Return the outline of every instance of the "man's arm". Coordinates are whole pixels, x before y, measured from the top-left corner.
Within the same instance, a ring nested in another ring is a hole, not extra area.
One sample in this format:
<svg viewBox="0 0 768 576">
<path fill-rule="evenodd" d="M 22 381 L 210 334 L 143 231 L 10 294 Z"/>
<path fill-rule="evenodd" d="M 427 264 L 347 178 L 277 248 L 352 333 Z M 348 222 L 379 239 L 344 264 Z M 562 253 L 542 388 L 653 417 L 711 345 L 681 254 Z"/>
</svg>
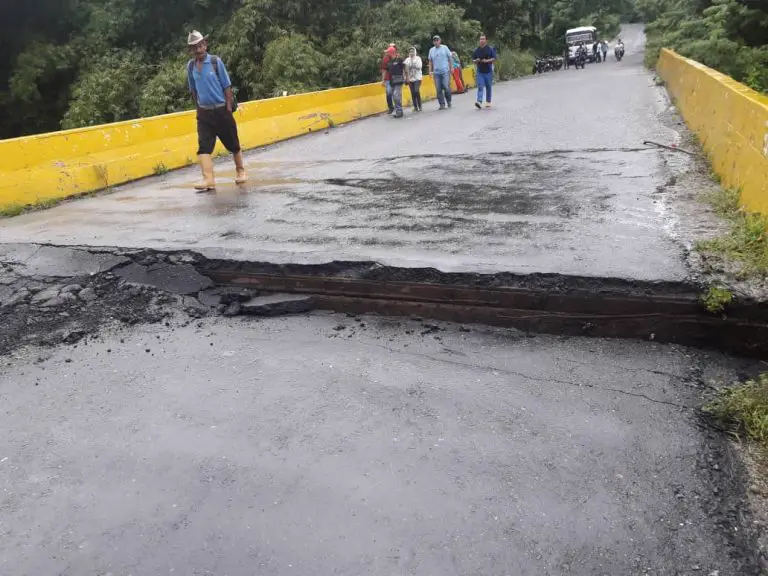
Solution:
<svg viewBox="0 0 768 576">
<path fill-rule="evenodd" d="M 430 75 L 434 75 L 434 74 L 433 53 L 431 48 L 428 57 L 429 69 L 429 73 Z"/>
<path fill-rule="evenodd" d="M 225 94 L 226 104 L 227 111 L 231 113 L 233 110 L 234 105 L 233 96 L 233 91 L 231 85 L 224 90 Z"/>
</svg>

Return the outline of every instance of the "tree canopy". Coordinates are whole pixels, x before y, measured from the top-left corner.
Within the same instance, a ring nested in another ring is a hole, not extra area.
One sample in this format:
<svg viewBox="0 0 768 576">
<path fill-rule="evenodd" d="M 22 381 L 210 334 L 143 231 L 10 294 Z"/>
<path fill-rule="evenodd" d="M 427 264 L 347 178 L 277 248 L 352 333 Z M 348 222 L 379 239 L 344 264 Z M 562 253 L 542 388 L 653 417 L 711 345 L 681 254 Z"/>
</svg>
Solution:
<svg viewBox="0 0 768 576">
<path fill-rule="evenodd" d="M 438 33 L 466 62 L 480 32 L 484 30 L 503 56 L 499 67 L 517 74 L 516 55 L 526 52 L 561 52 L 565 28 L 594 23 L 606 37 L 617 33 L 620 15 L 632 12 L 633 0 L 376 0 L 27 0 L 0 3 L 0 137 L 4 138 L 64 128 L 78 127 L 182 110 L 191 107 L 186 85 L 186 35 L 195 28 L 210 36 L 210 50 L 225 61 L 241 100 L 370 82 L 377 78 L 379 57 L 390 41 L 404 48 L 415 44 L 423 55 L 429 48 L 432 35 Z"/>
</svg>

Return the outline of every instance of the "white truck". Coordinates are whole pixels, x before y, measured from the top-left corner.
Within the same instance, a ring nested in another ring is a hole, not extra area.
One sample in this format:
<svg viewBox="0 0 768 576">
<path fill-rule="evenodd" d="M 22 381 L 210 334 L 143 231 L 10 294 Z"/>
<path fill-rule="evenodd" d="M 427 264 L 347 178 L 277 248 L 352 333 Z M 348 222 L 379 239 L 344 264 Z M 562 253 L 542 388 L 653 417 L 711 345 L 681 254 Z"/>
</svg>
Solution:
<svg viewBox="0 0 768 576">
<path fill-rule="evenodd" d="M 587 58 L 588 62 L 595 62 L 594 51 L 594 46 L 598 40 L 598 36 L 597 29 L 593 26 L 583 26 L 566 30 L 565 38 L 568 49 L 568 56 L 570 64 L 574 62 L 579 43 L 583 42 L 587 50 Z"/>
</svg>

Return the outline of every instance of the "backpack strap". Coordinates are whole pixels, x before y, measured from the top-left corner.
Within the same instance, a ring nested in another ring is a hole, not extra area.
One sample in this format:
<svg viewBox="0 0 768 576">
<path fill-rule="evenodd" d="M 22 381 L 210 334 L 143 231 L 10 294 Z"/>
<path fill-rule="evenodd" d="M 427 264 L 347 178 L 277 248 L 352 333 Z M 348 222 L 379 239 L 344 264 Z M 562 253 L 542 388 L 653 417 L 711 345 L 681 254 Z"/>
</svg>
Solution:
<svg viewBox="0 0 768 576">
<path fill-rule="evenodd" d="M 195 87 L 195 91 L 197 91 L 196 88 L 193 72 L 193 68 L 195 60 L 191 58 L 188 62 L 187 67 L 187 73 L 192 85 Z"/>
<path fill-rule="evenodd" d="M 217 56 L 211 55 L 211 61 L 214 71 L 219 82 L 223 90 L 223 87 L 219 73 L 219 59 Z"/>
</svg>

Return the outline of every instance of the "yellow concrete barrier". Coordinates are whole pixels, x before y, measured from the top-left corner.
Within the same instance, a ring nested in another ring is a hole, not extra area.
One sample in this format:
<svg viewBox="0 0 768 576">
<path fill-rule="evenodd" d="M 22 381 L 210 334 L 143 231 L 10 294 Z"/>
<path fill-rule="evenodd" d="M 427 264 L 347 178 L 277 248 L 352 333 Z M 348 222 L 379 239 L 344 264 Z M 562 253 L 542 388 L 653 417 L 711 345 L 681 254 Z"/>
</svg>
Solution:
<svg viewBox="0 0 768 576">
<path fill-rule="evenodd" d="M 197 140 L 194 110 L 137 120 L 0 141 L 0 209 L 74 196 L 145 177 L 166 169 L 173 169 L 192 164 L 196 157 Z M 381 84 L 364 85 L 242 103 L 236 113 L 242 148 L 251 149 L 383 112 L 387 108 Z M 425 75 L 421 90 L 424 99 L 432 99 L 437 95 L 432 80 Z M 463 73 L 469 87 L 475 85 L 474 69 L 469 68 Z M 410 105 L 410 91 L 404 86 L 404 105 Z"/>
<path fill-rule="evenodd" d="M 751 211 L 768 214 L 768 98 L 729 77 L 692 60 L 683 57 L 666 48 L 661 54 L 657 69 L 687 124 L 698 136 L 711 161 L 713 169 L 721 178 L 724 186 L 741 190 L 742 203 Z"/>
</svg>

